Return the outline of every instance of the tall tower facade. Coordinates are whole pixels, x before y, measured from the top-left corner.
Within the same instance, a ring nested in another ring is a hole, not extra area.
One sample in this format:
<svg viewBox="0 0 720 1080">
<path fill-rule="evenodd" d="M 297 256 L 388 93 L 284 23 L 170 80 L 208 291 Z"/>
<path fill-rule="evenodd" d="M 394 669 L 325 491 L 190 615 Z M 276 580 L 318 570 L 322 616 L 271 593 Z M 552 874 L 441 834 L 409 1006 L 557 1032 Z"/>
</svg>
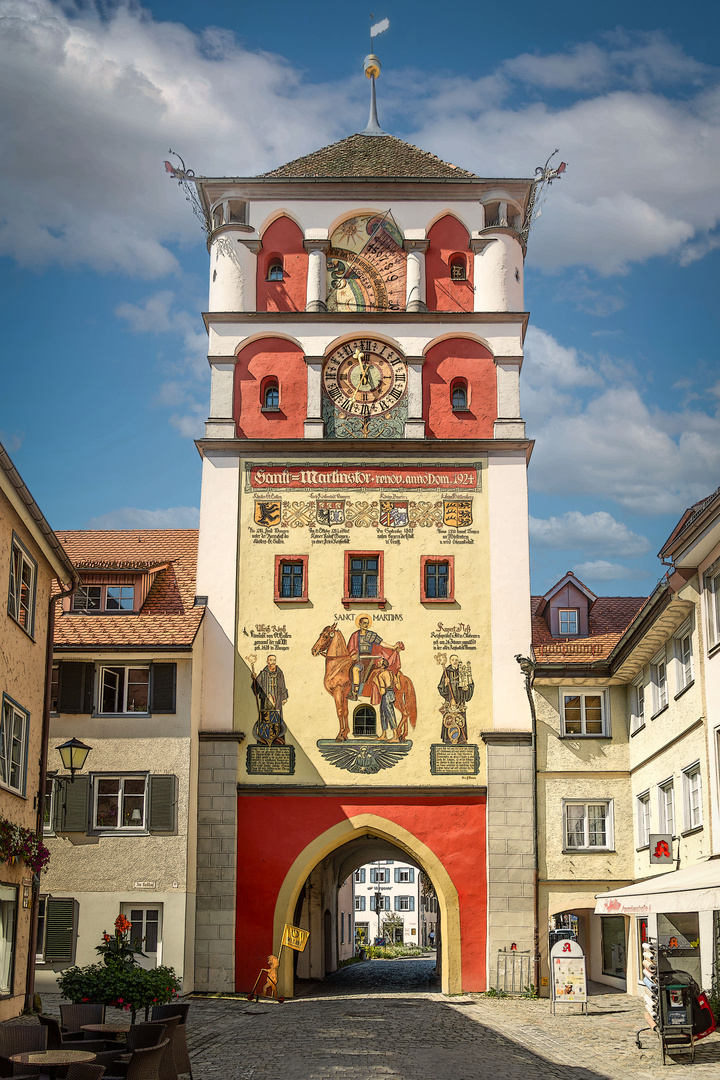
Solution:
<svg viewBox="0 0 720 1080">
<path fill-rule="evenodd" d="M 533 866 L 531 724 L 523 677 L 514 658 L 530 644 L 526 469 L 531 447 L 520 416 L 519 381 L 527 316 L 523 309 L 524 226 L 533 183 L 526 179 L 483 179 L 382 132 L 373 115 L 366 130 L 256 178 L 196 178 L 195 183 L 210 224 L 210 300 L 206 318 L 212 384 L 210 416 L 200 446 L 203 470 L 197 591 L 207 602 L 200 751 L 197 988 L 248 990 L 269 953 L 277 952 L 285 922 L 311 930 L 306 952 L 281 956 L 280 993 L 292 994 L 295 976 L 321 977 L 336 967 L 340 933 L 336 888 L 360 866 L 382 858 L 416 866 L 437 892 L 439 965 L 445 992 L 483 990 L 490 984 L 498 950 L 532 948 Z"/>
</svg>

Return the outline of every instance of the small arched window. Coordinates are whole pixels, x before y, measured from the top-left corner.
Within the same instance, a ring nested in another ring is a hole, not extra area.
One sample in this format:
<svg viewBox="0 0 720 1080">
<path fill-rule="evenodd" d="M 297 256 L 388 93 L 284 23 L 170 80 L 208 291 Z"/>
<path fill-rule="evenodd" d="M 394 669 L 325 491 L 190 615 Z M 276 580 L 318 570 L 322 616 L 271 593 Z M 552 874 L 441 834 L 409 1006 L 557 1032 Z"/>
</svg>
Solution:
<svg viewBox="0 0 720 1080">
<path fill-rule="evenodd" d="M 450 276 L 452 281 L 463 281 L 467 279 L 466 263 L 465 258 L 461 255 L 457 255 L 450 258 Z"/>
<path fill-rule="evenodd" d="M 267 281 L 282 281 L 284 276 L 282 259 L 277 258 L 271 260 L 268 266 L 267 275 Z"/>
<path fill-rule="evenodd" d="M 263 410 L 279 410 L 279 387 L 277 382 L 269 382 L 264 389 L 263 400 Z"/>
<path fill-rule="evenodd" d="M 453 411 L 463 411 L 467 410 L 468 402 L 467 383 L 463 380 L 459 380 L 453 383 L 451 394 L 451 398 Z"/>
<path fill-rule="evenodd" d="M 376 733 L 376 715 L 375 710 L 372 706 L 364 705 L 357 706 L 353 713 L 353 734 L 357 736 L 374 736 Z"/>
</svg>

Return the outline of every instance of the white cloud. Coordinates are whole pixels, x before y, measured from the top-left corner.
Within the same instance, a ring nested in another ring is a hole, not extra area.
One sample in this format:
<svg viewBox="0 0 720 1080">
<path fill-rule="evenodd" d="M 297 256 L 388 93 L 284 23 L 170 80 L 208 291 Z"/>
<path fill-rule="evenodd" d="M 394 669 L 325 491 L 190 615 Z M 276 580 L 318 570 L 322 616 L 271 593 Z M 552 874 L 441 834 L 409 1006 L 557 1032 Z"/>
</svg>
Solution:
<svg viewBox="0 0 720 1080">
<path fill-rule="evenodd" d="M 530 535 L 533 546 L 562 550 L 579 550 L 598 551 L 628 557 L 642 556 L 650 550 L 650 544 L 646 538 L 633 532 L 624 524 L 605 511 L 596 511 L 587 515 L 577 511 L 568 511 L 560 516 L 552 516 L 547 519 L 530 518 Z"/>
<path fill-rule="evenodd" d="M 541 331 L 527 337 L 527 357 L 522 376 L 527 378 L 527 392 L 523 394 L 523 406 L 530 436 L 537 440 L 530 467 L 530 482 L 536 491 L 566 496 L 597 496 L 614 500 L 619 505 L 640 514 L 678 513 L 716 488 L 720 465 L 720 402 L 710 387 L 700 399 L 673 412 L 649 407 L 629 373 L 619 376 L 623 369 L 611 358 L 596 361 L 596 370 L 574 350 L 563 347 L 548 334 Z M 598 375 L 595 384 L 582 377 L 589 370 Z M 600 372 L 609 372 L 613 385 L 604 385 Z"/>
<path fill-rule="evenodd" d="M 338 84 L 312 84 L 280 56 L 244 48 L 231 32 L 215 29 L 195 33 L 178 23 L 160 22 L 129 0 L 101 8 L 42 0 L 0 0 L 0 107 L 4 120 L 4 144 L 13 150 L 0 159 L 0 252 L 30 266 L 79 265 L 151 278 L 180 272 L 173 245 L 200 240 L 197 222 L 161 165 L 170 145 L 181 150 L 189 167 L 208 175 L 254 175 L 351 133 L 364 123 L 366 86 L 359 71 Z M 612 34 L 599 42 L 579 43 L 564 53 L 510 58 L 477 78 L 403 70 L 390 73 L 383 84 L 382 119 L 387 129 L 482 175 L 528 176 L 556 145 L 571 168 L 553 188 L 530 244 L 530 260 L 551 271 L 568 265 L 589 266 L 604 274 L 623 273 L 631 263 L 670 254 L 690 263 L 717 245 L 712 231 L 720 220 L 720 125 L 715 71 L 687 56 L 662 34 Z M 664 90 L 681 84 L 684 95 L 671 99 Z M 551 95 L 552 106 L 537 100 L 540 94 Z"/>
<path fill-rule="evenodd" d="M 0 430 L 0 442 L 9 454 L 16 453 L 21 447 L 25 439 L 25 433 L 13 432 L 4 430 Z"/>
<path fill-rule="evenodd" d="M 98 530 L 131 529 L 198 529 L 199 519 L 199 509 L 194 507 L 175 507 L 151 510 L 129 507 L 123 507 L 91 519 L 84 524 L 81 528 Z"/>
<path fill-rule="evenodd" d="M 578 564 L 573 567 L 573 573 L 587 585 L 589 581 L 604 582 L 625 579 L 643 579 L 646 575 L 643 569 L 630 567 L 604 560 L 596 560 Z"/>
</svg>

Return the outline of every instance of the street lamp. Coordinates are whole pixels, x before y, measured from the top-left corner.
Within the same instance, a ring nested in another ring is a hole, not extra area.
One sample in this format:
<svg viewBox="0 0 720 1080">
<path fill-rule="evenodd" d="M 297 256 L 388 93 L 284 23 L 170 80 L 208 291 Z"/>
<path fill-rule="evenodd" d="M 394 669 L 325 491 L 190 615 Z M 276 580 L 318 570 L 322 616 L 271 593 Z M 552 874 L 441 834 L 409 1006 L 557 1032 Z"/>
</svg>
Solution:
<svg viewBox="0 0 720 1080">
<path fill-rule="evenodd" d="M 74 737 L 56 748 L 60 754 L 64 768 L 70 772 L 70 783 L 74 782 L 74 778 L 75 772 L 82 769 L 85 764 L 88 755 L 92 748 Z"/>
<path fill-rule="evenodd" d="M 381 939 L 381 911 L 384 907 L 383 896 L 382 892 L 378 890 L 375 895 L 376 912 L 378 919 L 378 939 Z"/>
</svg>

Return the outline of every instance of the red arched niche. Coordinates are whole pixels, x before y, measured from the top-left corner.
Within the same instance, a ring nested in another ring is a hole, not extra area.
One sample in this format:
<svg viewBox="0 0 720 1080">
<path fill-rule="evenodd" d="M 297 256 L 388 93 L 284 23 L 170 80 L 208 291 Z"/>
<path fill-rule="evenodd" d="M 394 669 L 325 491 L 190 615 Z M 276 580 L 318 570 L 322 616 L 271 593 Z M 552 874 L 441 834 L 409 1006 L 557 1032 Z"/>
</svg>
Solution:
<svg viewBox="0 0 720 1080">
<path fill-rule="evenodd" d="M 244 347 L 238 354 L 235 373 L 233 414 L 238 438 L 302 438 L 307 410 L 307 371 L 303 353 L 299 346 L 284 339 L 270 337 L 258 340 Z M 279 391 L 279 407 L 278 411 L 262 412 L 263 390 L 270 376 L 276 379 Z"/>
<path fill-rule="evenodd" d="M 472 311 L 474 307 L 473 281 L 474 261 L 469 248 L 469 236 L 466 228 L 452 215 L 446 215 L 433 225 L 428 234 L 429 245 L 426 254 L 426 302 L 429 310 L 446 311 Z M 450 263 L 453 257 L 462 258 L 465 264 L 466 280 L 455 280 L 451 278 Z"/>
<path fill-rule="evenodd" d="M 493 357 L 489 350 L 478 342 L 461 337 L 439 342 L 428 350 L 423 367 L 423 396 L 426 437 L 464 439 L 493 437 L 493 427 L 497 414 L 496 372 Z M 467 409 L 461 412 L 454 412 L 452 405 L 453 381 L 460 378 L 467 381 Z"/>
<path fill-rule="evenodd" d="M 263 235 L 262 248 L 258 255 L 257 272 L 257 311 L 301 311 L 305 309 L 307 280 L 307 255 L 303 246 L 303 235 L 296 223 L 286 216 L 281 216 L 270 225 Z M 279 281 L 267 281 L 268 267 L 279 258 L 282 262 L 284 277 Z"/>
</svg>

